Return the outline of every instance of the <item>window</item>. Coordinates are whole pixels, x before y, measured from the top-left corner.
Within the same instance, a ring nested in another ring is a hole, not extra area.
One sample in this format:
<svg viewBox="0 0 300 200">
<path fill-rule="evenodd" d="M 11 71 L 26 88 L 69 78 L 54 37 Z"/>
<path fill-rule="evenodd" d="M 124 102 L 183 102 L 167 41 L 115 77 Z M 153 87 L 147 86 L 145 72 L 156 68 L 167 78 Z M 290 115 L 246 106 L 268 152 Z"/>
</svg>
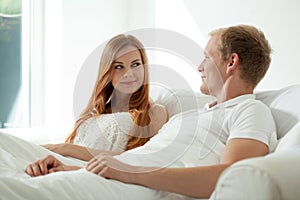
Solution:
<svg viewBox="0 0 300 200">
<path fill-rule="evenodd" d="M 21 0 L 8 0 L 4 1 L 1 1 L 0 6 L 0 73 L 0 95 L 1 93 L 0 102 L 0 127 L 20 126 L 23 122 L 23 118 L 22 113 L 20 108 L 22 103 L 21 87 L 22 83 L 22 69 L 21 52 L 22 24 L 21 11 L 22 9 Z"/>
</svg>

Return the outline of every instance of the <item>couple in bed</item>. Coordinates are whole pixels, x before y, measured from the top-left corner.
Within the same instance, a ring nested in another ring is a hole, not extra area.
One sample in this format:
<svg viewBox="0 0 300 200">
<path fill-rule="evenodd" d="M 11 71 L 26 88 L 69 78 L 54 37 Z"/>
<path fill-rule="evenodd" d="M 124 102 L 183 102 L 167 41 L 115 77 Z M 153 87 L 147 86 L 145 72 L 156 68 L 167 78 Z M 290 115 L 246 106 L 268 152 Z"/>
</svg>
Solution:
<svg viewBox="0 0 300 200">
<path fill-rule="evenodd" d="M 87 106 L 75 124 L 74 130 L 68 138 L 66 144 L 48 145 L 43 148 L 2 133 L 0 138 L 1 150 L 0 179 L 1 197 L 5 198 L 44 199 L 162 199 L 184 199 L 190 197 L 209 197 L 213 191 L 219 176 L 229 166 L 242 159 L 265 155 L 273 149 L 275 129 L 274 121 L 270 111 L 264 104 L 256 100 L 253 91 L 267 71 L 271 61 L 271 48 L 263 33 L 255 27 L 246 25 L 239 25 L 215 30 L 211 34 L 205 49 L 205 57 L 198 69 L 202 78 L 201 92 L 216 97 L 216 102 L 209 104 L 201 110 L 193 110 L 178 114 L 168 120 L 168 113 L 164 107 L 153 103 L 149 98 L 147 59 L 142 44 L 135 37 L 120 35 L 110 40 L 104 50 L 100 64 L 99 75 L 91 98 Z"/>
</svg>

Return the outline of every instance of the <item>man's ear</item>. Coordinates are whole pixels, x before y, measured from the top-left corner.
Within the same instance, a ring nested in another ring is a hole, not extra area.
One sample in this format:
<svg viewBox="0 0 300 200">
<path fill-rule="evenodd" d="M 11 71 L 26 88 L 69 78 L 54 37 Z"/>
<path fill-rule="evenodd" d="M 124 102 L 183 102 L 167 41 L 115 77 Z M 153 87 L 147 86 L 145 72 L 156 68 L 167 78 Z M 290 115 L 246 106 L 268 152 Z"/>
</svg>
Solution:
<svg viewBox="0 0 300 200">
<path fill-rule="evenodd" d="M 239 57 L 237 53 L 232 53 L 234 54 L 231 54 L 228 60 L 227 68 L 226 72 L 227 74 L 231 74 L 233 73 L 237 70 L 239 61 Z"/>
</svg>

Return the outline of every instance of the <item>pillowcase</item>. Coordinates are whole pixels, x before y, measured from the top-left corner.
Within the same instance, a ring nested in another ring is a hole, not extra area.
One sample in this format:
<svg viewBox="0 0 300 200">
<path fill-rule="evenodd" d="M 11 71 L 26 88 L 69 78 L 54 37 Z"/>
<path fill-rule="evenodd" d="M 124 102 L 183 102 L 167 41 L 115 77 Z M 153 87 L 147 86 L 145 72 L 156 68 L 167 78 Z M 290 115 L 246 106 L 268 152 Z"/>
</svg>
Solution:
<svg viewBox="0 0 300 200">
<path fill-rule="evenodd" d="M 182 112 L 193 109 L 202 109 L 204 105 L 211 102 L 215 100 L 215 98 L 211 96 L 205 95 L 199 92 L 188 90 L 177 90 L 179 89 L 174 90 L 165 88 L 152 88 L 150 94 L 150 95 L 152 99 L 155 103 L 160 104 L 166 106 L 167 109 L 169 113 L 170 118 L 174 115 L 179 113 Z"/>
<path fill-rule="evenodd" d="M 296 148 L 300 148 L 300 122 L 299 122 L 290 130 L 289 130 L 287 134 L 281 139 L 280 140 L 276 149 L 276 152 L 291 149 Z"/>
<path fill-rule="evenodd" d="M 298 105 L 300 101 L 300 85 L 295 85 L 287 87 L 280 90 L 268 91 L 264 91 L 256 92 L 256 99 L 260 100 L 270 107 L 276 124 L 277 131 L 277 135 L 278 139 L 282 138 L 287 132 L 293 128 L 296 123 L 300 121 L 300 107 L 296 105 Z"/>
</svg>

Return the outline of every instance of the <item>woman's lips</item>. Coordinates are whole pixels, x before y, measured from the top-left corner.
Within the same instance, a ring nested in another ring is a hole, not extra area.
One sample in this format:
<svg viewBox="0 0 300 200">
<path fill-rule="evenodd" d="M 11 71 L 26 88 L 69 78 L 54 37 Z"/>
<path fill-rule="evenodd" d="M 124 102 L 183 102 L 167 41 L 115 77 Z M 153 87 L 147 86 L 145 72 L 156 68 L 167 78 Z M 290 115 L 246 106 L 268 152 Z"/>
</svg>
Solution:
<svg viewBox="0 0 300 200">
<path fill-rule="evenodd" d="M 121 84 L 128 86 L 132 85 L 138 81 L 135 80 L 133 81 L 131 81 L 121 82 Z"/>
</svg>

